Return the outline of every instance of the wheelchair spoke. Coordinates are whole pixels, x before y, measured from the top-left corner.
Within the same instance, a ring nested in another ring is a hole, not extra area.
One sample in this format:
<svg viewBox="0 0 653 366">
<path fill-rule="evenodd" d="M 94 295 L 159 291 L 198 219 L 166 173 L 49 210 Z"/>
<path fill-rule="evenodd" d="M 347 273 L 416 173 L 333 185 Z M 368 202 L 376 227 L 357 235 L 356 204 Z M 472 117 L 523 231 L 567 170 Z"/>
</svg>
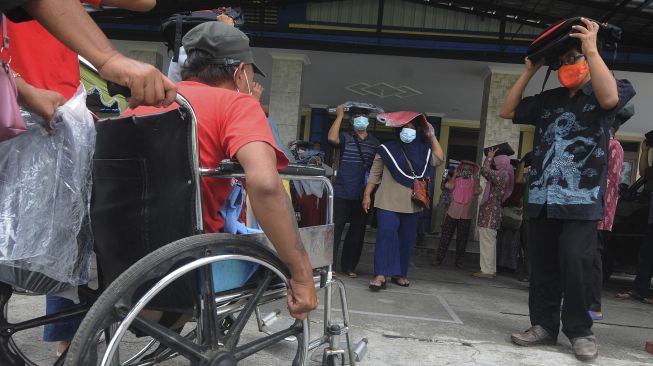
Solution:
<svg viewBox="0 0 653 366">
<path fill-rule="evenodd" d="M 208 361 L 207 357 L 204 353 L 202 347 L 194 343 L 188 339 L 173 331 L 141 316 L 137 316 L 131 325 L 138 330 L 145 333 L 159 342 L 163 345 L 178 353 L 191 361 L 198 360 Z"/>
<path fill-rule="evenodd" d="M 217 310 L 215 299 L 216 298 L 211 265 L 207 265 L 198 270 L 200 275 L 202 285 L 200 289 L 200 310 L 199 325 L 200 343 L 210 347 L 213 349 L 217 349 L 220 339 L 220 335 L 218 331 Z"/>
<path fill-rule="evenodd" d="M 255 292 L 241 311 L 238 316 L 227 335 L 228 337 L 225 343 L 225 348 L 230 351 L 234 349 L 245 326 L 255 309 L 261 297 L 272 281 L 272 273 L 266 270 L 264 279 L 259 284 Z"/>
<path fill-rule="evenodd" d="M 281 342 L 286 338 L 292 336 L 296 336 L 299 343 L 302 332 L 302 322 L 295 322 L 292 326 L 287 329 L 263 338 L 261 338 L 247 344 L 237 347 L 234 352 L 235 357 L 239 361 L 274 344 Z"/>
</svg>

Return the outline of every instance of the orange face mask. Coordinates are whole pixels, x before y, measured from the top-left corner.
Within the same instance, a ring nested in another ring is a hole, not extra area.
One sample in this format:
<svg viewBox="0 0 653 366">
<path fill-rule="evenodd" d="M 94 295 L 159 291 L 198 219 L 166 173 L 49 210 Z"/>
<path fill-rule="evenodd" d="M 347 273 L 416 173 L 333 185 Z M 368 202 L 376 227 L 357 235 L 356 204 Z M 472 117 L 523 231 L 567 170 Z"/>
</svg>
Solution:
<svg viewBox="0 0 653 366">
<path fill-rule="evenodd" d="M 586 61 L 584 61 L 579 63 L 570 65 L 562 65 L 558 71 L 558 78 L 561 84 L 565 87 L 569 89 L 575 89 L 579 87 L 589 72 L 589 66 Z"/>
</svg>

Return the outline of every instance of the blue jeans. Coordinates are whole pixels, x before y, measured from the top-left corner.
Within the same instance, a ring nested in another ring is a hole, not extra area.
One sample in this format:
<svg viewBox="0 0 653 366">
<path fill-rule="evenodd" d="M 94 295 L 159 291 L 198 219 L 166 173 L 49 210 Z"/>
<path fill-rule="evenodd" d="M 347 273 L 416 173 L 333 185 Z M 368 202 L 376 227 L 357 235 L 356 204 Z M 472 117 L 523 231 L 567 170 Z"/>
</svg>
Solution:
<svg viewBox="0 0 653 366">
<path fill-rule="evenodd" d="M 47 324 L 44 327 L 44 333 L 43 340 L 47 342 L 66 341 L 72 340 L 85 314 L 81 314 L 74 317 L 63 321 Z M 75 307 L 79 305 L 68 299 L 50 295 L 46 295 L 46 313 L 47 315 L 58 313 Z"/>
</svg>

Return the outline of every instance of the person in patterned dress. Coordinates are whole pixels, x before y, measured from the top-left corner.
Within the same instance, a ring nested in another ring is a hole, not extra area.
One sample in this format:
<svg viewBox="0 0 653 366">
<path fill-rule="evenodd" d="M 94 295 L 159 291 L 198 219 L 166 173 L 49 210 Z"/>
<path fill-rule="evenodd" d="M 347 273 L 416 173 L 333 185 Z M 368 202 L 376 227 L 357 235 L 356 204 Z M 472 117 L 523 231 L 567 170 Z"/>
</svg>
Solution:
<svg viewBox="0 0 653 366">
<path fill-rule="evenodd" d="M 490 148 L 486 158 L 481 169 L 481 174 L 487 181 L 479 209 L 478 221 L 477 223 L 479 232 L 480 244 L 480 264 L 481 270 L 472 275 L 481 278 L 492 278 L 496 276 L 496 241 L 497 231 L 501 225 L 502 213 L 502 203 L 511 195 L 514 183 L 514 172 L 509 157 L 502 155 L 494 157 L 498 149 L 494 148 Z"/>
<path fill-rule="evenodd" d="M 624 150 L 620 143 L 615 137 L 615 135 L 621 125 L 631 118 L 634 113 L 634 109 L 630 103 L 616 114 L 615 120 L 610 130 L 610 139 L 608 149 L 608 171 L 607 182 L 604 200 L 605 204 L 604 218 L 597 225 L 598 233 L 597 250 L 594 262 L 594 286 L 592 290 L 592 301 L 590 309 L 590 315 L 593 320 L 603 320 L 603 314 L 601 304 L 601 296 L 603 280 L 602 261 L 602 254 L 608 232 L 612 230 L 619 194 L 619 186 L 623 163 Z"/>
</svg>

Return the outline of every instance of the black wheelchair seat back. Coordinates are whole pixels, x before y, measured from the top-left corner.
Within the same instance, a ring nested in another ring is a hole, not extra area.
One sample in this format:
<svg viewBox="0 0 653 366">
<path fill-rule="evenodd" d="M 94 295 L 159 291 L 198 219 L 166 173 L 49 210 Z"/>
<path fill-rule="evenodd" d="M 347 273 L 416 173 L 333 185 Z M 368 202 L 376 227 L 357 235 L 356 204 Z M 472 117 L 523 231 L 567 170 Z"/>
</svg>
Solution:
<svg viewBox="0 0 653 366">
<path fill-rule="evenodd" d="M 93 173 L 93 190 L 91 206 L 91 218 L 95 239 L 95 251 L 98 259 L 101 287 L 105 288 L 122 273 L 144 256 L 169 243 L 198 233 L 196 207 L 196 172 L 198 168 L 194 166 L 192 156 L 195 145 L 191 131 L 192 125 L 190 115 L 181 108 L 159 114 L 109 119 L 98 121 Z M 195 298 L 195 284 L 193 279 L 185 278 L 171 291 L 167 291 L 154 300 L 152 304 L 156 309 L 175 311 L 192 306 L 191 300 Z"/>
</svg>

